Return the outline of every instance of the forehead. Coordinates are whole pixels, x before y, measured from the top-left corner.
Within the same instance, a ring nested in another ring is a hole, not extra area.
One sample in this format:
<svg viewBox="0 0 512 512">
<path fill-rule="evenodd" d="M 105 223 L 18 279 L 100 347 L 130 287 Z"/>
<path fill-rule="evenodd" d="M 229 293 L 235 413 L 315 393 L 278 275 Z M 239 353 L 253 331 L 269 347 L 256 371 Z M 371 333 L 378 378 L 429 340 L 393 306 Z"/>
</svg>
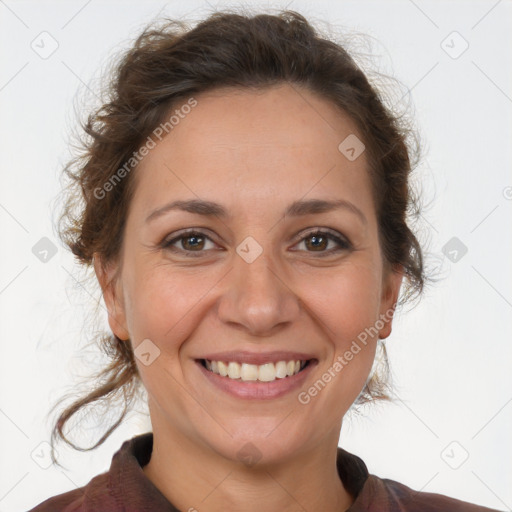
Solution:
<svg viewBox="0 0 512 512">
<path fill-rule="evenodd" d="M 364 152 L 352 162 L 341 153 L 338 145 L 348 137 L 359 134 L 356 126 L 349 116 L 329 102 L 316 96 L 310 92 L 288 84 L 259 90 L 224 88 L 195 96 L 197 104 L 179 117 L 175 116 L 172 130 L 145 156 L 136 171 L 135 207 L 146 209 L 173 198 L 196 197 L 213 200 L 224 198 L 227 204 L 237 201 L 242 205 L 252 201 L 267 201 L 277 196 L 293 199 L 304 196 L 310 192 L 316 196 L 339 198 L 340 193 L 345 196 L 358 196 L 362 203 L 370 201 L 369 183 Z M 179 104 L 174 106 L 170 115 L 181 108 Z"/>
</svg>

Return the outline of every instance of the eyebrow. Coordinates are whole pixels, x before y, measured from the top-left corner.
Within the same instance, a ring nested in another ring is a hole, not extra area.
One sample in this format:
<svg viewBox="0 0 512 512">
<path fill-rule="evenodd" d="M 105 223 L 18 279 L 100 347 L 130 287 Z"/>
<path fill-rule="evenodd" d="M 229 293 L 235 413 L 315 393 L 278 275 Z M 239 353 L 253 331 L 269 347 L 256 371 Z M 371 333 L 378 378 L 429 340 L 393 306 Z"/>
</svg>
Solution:
<svg viewBox="0 0 512 512">
<path fill-rule="evenodd" d="M 343 199 L 333 200 L 310 199 L 308 200 L 299 200 L 290 204 L 283 215 L 294 217 L 323 213 L 339 209 L 344 209 L 356 215 L 365 224 L 367 224 L 367 219 L 361 210 L 355 205 L 349 201 Z M 179 200 L 173 201 L 151 212 L 144 222 L 148 223 L 169 212 L 169 211 L 178 210 L 209 217 L 217 216 L 221 218 L 230 218 L 228 211 L 221 205 L 217 203 L 209 201 L 197 199 Z"/>
</svg>

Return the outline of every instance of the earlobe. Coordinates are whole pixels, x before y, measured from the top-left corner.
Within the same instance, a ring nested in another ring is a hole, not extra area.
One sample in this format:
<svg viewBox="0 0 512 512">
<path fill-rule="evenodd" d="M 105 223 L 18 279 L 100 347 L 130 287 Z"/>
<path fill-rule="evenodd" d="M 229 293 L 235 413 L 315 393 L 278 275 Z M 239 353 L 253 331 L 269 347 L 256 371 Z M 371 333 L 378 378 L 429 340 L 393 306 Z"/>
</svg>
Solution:
<svg viewBox="0 0 512 512">
<path fill-rule="evenodd" d="M 114 334 L 122 340 L 129 340 L 129 334 L 127 329 L 125 309 L 122 291 L 117 274 L 117 267 L 112 264 L 105 265 L 95 252 L 93 259 L 95 273 L 101 288 L 104 301 L 107 309 L 109 326 Z"/>
<path fill-rule="evenodd" d="M 385 284 L 383 288 L 383 294 L 381 302 L 380 321 L 385 324 L 379 331 L 379 338 L 382 339 L 388 338 L 391 333 L 392 327 L 392 322 L 400 290 L 404 275 L 404 270 L 402 265 L 399 265 L 390 270 L 387 276 Z"/>
</svg>

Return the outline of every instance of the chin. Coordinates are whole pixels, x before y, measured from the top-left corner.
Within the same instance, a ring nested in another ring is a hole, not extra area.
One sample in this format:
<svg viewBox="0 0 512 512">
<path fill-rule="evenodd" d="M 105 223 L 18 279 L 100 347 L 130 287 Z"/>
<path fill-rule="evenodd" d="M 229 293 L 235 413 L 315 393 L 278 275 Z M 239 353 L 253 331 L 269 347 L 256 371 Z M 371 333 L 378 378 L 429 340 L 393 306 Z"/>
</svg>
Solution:
<svg viewBox="0 0 512 512">
<path fill-rule="evenodd" d="M 232 429 L 226 428 L 233 436 L 225 436 L 218 444 L 211 439 L 210 444 L 215 451 L 231 461 L 238 462 L 249 468 L 275 465 L 285 462 L 297 453 L 300 448 L 305 446 L 307 440 L 297 436 L 287 428 L 279 429 L 286 426 L 283 418 L 273 419 L 270 427 L 268 417 L 261 420 L 254 419 L 243 429 L 239 424 L 239 430 L 234 434 Z"/>
</svg>

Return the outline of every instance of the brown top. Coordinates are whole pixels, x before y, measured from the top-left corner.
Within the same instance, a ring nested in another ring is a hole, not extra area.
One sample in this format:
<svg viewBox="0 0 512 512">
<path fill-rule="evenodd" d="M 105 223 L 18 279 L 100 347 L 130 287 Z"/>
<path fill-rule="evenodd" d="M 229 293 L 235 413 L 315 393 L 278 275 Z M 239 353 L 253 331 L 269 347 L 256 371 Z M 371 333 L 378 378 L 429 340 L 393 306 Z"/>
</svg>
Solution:
<svg viewBox="0 0 512 512">
<path fill-rule="evenodd" d="M 153 434 L 149 432 L 134 437 L 124 442 L 119 450 L 114 454 L 109 470 L 91 479 L 86 486 L 49 498 L 28 512 L 179 512 L 147 477 L 142 469 L 150 460 L 153 443 Z M 499 512 L 493 509 L 475 505 L 438 494 L 422 492 L 418 492 L 398 482 L 369 474 L 365 463 L 358 457 L 338 447 L 337 458 L 338 472 L 346 490 L 357 498 L 347 512 L 432 512 L 436 511 L 451 512 Z"/>
</svg>

